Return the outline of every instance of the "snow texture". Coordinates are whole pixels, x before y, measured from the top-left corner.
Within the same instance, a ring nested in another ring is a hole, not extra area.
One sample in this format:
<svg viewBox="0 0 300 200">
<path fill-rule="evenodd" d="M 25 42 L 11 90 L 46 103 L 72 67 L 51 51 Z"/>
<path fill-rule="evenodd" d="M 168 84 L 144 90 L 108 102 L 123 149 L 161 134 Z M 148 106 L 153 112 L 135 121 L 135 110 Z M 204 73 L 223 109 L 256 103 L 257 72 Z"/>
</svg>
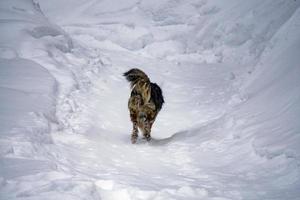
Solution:
<svg viewBox="0 0 300 200">
<path fill-rule="evenodd" d="M 192 199 L 219 200 L 300 200 L 300 194 L 300 50 L 300 0 L 253 0 L 249 1 L 235 0 L 220 1 L 214 0 L 102 0 L 53 0 L 49 1 L 31 0 L 2 0 L 0 6 L 0 199 L 17 199 L 36 200 L 40 199 L 147 200 Z M 140 138 L 135 146 L 130 143 L 131 124 L 126 104 L 131 90 L 122 73 L 133 67 L 138 67 L 147 73 L 152 81 L 158 83 L 162 88 L 166 102 L 157 119 L 152 130 L 153 140 L 148 143 Z"/>
</svg>

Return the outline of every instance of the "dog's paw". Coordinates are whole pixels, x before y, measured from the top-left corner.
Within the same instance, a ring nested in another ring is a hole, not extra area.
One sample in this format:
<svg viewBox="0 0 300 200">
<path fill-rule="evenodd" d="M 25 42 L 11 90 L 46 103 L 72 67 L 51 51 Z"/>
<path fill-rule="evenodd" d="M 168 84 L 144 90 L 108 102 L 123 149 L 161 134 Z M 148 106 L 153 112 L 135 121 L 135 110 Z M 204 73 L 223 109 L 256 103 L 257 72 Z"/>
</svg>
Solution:
<svg viewBox="0 0 300 200">
<path fill-rule="evenodd" d="M 131 143 L 134 144 L 137 142 L 137 137 L 132 136 L 131 139 Z"/>
<path fill-rule="evenodd" d="M 149 142 L 151 140 L 151 136 L 148 134 L 147 133 L 144 137 L 146 140 L 147 141 Z"/>
</svg>

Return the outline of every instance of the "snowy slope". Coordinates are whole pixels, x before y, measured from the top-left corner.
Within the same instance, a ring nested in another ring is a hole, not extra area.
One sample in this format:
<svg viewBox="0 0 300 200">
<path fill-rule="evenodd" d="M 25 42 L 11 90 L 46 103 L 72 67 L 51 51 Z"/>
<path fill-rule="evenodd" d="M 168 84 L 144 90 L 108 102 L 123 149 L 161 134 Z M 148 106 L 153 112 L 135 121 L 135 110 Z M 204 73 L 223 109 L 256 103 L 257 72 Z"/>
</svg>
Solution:
<svg viewBox="0 0 300 200">
<path fill-rule="evenodd" d="M 27 59 L 24 53 L 29 50 L 38 52 L 38 49 L 27 48 L 28 44 L 35 39 L 32 31 L 41 26 L 46 27 L 48 26 L 46 18 L 44 18 L 37 6 L 31 2 L 19 2 L 15 1 L 3 2 L 0 3 L 1 11 L 1 17 L 0 66 L 0 116 L 1 120 L 0 125 L 1 149 L 1 184 L 7 178 L 14 178 L 23 175 L 35 173 L 41 169 L 48 168 L 47 163 L 44 158 L 35 160 L 33 156 L 39 148 L 42 152 L 41 144 L 46 143 L 51 143 L 52 139 L 50 133 L 50 122 L 55 118 L 55 98 L 57 91 L 57 80 L 43 66 L 31 59 Z M 32 166 L 33 162 L 37 165 Z M 22 170 L 23 166 L 26 170 Z"/>
<path fill-rule="evenodd" d="M 300 1 L 272 0 L 261 1 L 257 0 L 247 1 L 235 0 L 223 1 L 139 0 L 111 1 L 80 0 L 24 1 L 11 0 L 0 2 L 1 31 L 0 48 L 0 164 L 0 199 L 135 199 L 139 200 L 156 199 L 206 199 L 210 200 L 271 199 L 300 200 L 300 124 L 300 69 L 299 64 L 300 36 Z M 162 86 L 166 102 L 154 125 L 152 135 L 154 139 L 149 144 L 141 139 L 135 146 L 130 143 L 131 126 L 127 108 L 127 101 L 130 91 L 122 73 L 133 67 L 139 67 L 147 73 L 152 81 Z"/>
</svg>

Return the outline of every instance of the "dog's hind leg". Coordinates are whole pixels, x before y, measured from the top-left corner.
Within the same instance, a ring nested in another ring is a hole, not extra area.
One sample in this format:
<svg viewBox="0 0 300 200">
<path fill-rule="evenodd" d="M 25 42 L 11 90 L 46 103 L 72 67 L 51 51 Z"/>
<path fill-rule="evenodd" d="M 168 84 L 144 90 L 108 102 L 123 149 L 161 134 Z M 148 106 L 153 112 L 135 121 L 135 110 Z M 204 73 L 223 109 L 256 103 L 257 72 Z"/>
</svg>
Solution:
<svg viewBox="0 0 300 200">
<path fill-rule="evenodd" d="M 133 127 L 131 136 L 131 140 L 132 144 L 136 143 L 138 136 L 138 127 L 137 123 L 136 114 L 133 112 L 131 112 L 130 115 L 131 120 L 133 124 Z"/>
<path fill-rule="evenodd" d="M 152 124 L 147 121 L 145 121 L 144 124 L 144 126 L 142 130 L 143 131 L 143 135 L 147 141 L 150 141 L 151 139 L 151 134 L 150 136 L 151 130 L 151 128 Z"/>
<path fill-rule="evenodd" d="M 146 131 L 144 134 L 145 139 L 148 141 L 152 140 L 151 139 L 150 131 Z"/>
<path fill-rule="evenodd" d="M 133 122 L 133 128 L 132 132 L 131 139 L 132 144 L 135 144 L 137 140 L 138 136 L 138 131 L 137 122 Z"/>
<path fill-rule="evenodd" d="M 141 106 L 143 99 L 142 101 L 142 96 L 134 93 L 135 92 L 132 92 L 128 103 L 128 107 L 130 112 L 130 117 L 131 121 L 133 124 L 133 128 L 131 137 L 131 141 L 133 144 L 136 143 L 138 136 L 138 123 L 137 114 L 139 110 L 140 104 Z"/>
</svg>

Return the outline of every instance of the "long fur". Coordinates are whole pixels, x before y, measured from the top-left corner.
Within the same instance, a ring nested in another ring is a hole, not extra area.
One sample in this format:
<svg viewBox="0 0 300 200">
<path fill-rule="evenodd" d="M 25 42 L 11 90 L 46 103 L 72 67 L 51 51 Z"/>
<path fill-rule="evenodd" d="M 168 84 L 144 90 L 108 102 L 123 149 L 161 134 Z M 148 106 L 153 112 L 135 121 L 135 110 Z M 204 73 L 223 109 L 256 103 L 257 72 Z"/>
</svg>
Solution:
<svg viewBox="0 0 300 200">
<path fill-rule="evenodd" d="M 132 143 L 135 143 L 138 135 L 138 131 L 137 127 L 139 127 L 142 131 L 147 140 L 150 140 L 151 136 L 150 137 L 151 128 L 159 111 L 161 110 L 164 100 L 161 88 L 155 83 L 150 82 L 149 78 L 144 72 L 137 68 L 133 68 L 123 74 L 130 83 L 132 89 L 130 97 L 128 102 L 128 106 L 130 113 L 130 117 L 133 124 Z"/>
<path fill-rule="evenodd" d="M 151 98 L 153 101 L 155 105 L 158 110 L 161 110 L 162 106 L 164 102 L 164 98 L 163 97 L 161 88 L 155 83 L 150 83 L 151 87 Z"/>
</svg>

